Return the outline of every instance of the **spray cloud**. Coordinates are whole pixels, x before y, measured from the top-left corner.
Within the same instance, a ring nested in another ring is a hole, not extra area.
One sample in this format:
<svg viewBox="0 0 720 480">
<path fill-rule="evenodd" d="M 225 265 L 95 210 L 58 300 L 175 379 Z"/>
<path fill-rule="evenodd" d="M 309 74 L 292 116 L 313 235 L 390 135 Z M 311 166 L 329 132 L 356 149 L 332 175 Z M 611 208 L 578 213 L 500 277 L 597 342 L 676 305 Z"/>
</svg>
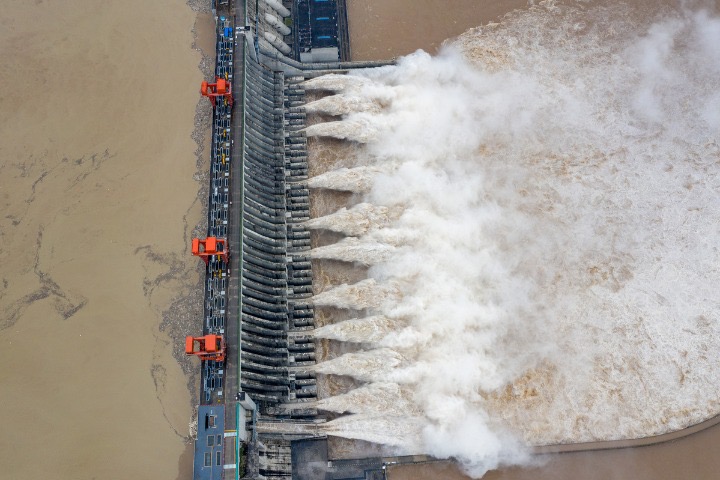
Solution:
<svg viewBox="0 0 720 480">
<path fill-rule="evenodd" d="M 354 413 L 329 423 L 328 430 L 339 435 L 386 443 L 406 452 L 458 458 L 472 475 L 528 458 L 522 444 L 544 444 L 647 436 L 687 426 L 718 413 L 720 380 L 711 361 L 720 355 L 720 314 L 717 297 L 720 226 L 720 20 L 706 11 L 660 9 L 657 15 L 629 6 L 574 8 L 546 3 L 506 17 L 502 24 L 471 30 L 435 59 L 419 51 L 398 64 L 328 81 L 338 93 L 350 87 L 353 101 L 336 103 L 382 106 L 356 109 L 339 121 L 312 126 L 307 134 L 355 140 L 373 171 L 364 181 L 363 218 L 369 224 L 384 207 L 399 214 L 353 232 L 346 258 L 332 250 L 332 258 L 355 259 L 385 231 L 398 238 L 389 254 L 372 258 L 368 281 L 327 291 L 316 297 L 316 304 L 369 311 L 390 333 L 370 329 L 364 339 L 358 322 L 321 330 L 315 335 L 362 343 L 369 348 L 318 365 L 320 372 L 349 375 L 368 383 L 355 396 L 323 400 L 334 407 L 348 401 L 411 404 L 406 414 L 360 405 L 345 410 Z M 343 231 L 352 209 L 315 221 L 317 227 Z M 323 186 L 354 184 L 332 174 Z"/>
</svg>

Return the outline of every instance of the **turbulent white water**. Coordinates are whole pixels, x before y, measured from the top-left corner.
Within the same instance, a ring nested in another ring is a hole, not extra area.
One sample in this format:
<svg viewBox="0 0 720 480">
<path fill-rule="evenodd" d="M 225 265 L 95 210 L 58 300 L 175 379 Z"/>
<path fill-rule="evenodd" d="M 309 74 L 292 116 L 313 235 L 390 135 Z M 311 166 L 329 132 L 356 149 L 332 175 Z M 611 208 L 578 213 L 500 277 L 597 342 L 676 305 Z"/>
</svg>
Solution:
<svg viewBox="0 0 720 480">
<path fill-rule="evenodd" d="M 720 294 L 720 132 L 720 19 L 698 8 L 683 11 L 661 6 L 557 7 L 546 3 L 506 17 L 501 24 L 472 30 L 436 59 L 420 52 L 400 60 L 398 65 L 353 74 L 352 80 L 328 79 L 329 85 L 352 85 L 352 94 L 386 99 L 383 109 L 349 114 L 341 121 L 309 127 L 307 135 L 329 135 L 357 141 L 365 157 L 380 166 L 392 161 L 396 168 L 371 175 L 364 202 L 403 211 L 396 219 L 368 228 L 361 241 L 386 230 L 401 239 L 392 255 L 373 265 L 367 281 L 326 291 L 315 298 L 315 304 L 369 311 L 373 315 L 408 320 L 383 337 L 368 335 L 365 343 L 377 349 L 344 355 L 317 366 L 320 372 L 353 376 L 368 383 L 383 382 L 376 395 L 357 395 L 354 401 L 383 404 L 410 399 L 414 406 L 407 414 L 359 405 L 344 410 L 360 413 L 338 419 L 327 427 L 339 435 L 386 443 L 405 451 L 460 458 L 472 475 L 525 458 L 516 438 L 534 444 L 642 437 L 681 428 L 717 414 L 720 409 Z M 354 185 L 358 179 L 341 180 L 346 170 L 323 185 Z M 336 335 L 330 338 L 358 342 L 357 334 Z"/>
</svg>

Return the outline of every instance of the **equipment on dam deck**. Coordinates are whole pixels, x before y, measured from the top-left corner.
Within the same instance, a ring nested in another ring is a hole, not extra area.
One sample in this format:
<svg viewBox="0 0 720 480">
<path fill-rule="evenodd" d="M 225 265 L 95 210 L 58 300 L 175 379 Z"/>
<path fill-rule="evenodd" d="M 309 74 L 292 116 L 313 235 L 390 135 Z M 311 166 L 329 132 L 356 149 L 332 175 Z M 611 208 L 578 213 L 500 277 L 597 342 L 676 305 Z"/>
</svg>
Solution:
<svg viewBox="0 0 720 480">
<path fill-rule="evenodd" d="M 201 337 L 197 337 L 187 336 L 185 343 L 185 351 L 186 355 L 193 355 L 197 356 L 204 361 L 213 361 L 220 362 L 224 361 L 226 347 L 224 337 L 220 335 L 209 334 Z"/>
<path fill-rule="evenodd" d="M 216 77 L 216 83 L 210 83 L 204 80 L 201 84 L 201 88 L 200 93 L 204 96 L 208 97 L 214 107 L 216 104 L 216 97 L 224 97 L 229 105 L 231 106 L 233 102 L 233 98 L 231 90 L 231 83 L 227 80 L 220 77 Z"/>
<path fill-rule="evenodd" d="M 213 237 L 209 237 L 204 240 L 196 238 L 192 239 L 192 255 L 201 257 L 207 265 L 209 261 L 209 257 L 218 255 L 217 256 L 227 263 L 229 255 L 229 252 L 226 240 L 221 238 Z"/>
</svg>

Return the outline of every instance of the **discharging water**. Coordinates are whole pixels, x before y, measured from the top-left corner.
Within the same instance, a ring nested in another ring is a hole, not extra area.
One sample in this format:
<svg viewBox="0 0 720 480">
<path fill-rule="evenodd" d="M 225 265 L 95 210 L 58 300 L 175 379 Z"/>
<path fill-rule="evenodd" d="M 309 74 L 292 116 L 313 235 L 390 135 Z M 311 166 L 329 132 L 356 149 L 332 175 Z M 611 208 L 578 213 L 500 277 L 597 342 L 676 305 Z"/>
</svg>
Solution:
<svg viewBox="0 0 720 480">
<path fill-rule="evenodd" d="M 395 324 L 385 335 L 358 336 L 357 329 L 328 325 L 315 335 L 365 344 L 366 349 L 319 364 L 319 372 L 354 376 L 375 393 L 323 402 L 350 405 L 345 411 L 354 412 L 325 426 L 339 435 L 397 446 L 400 451 L 458 457 L 475 476 L 501 464 L 521 461 L 527 457 L 522 445 L 634 438 L 676 430 L 718 413 L 720 377 L 712 366 L 720 353 L 720 317 L 717 298 L 720 209 L 720 19 L 701 9 L 542 5 L 505 17 L 504 22 L 469 31 L 436 58 L 420 52 L 403 58 L 398 65 L 357 73 L 352 78 L 313 79 L 313 88 L 327 88 L 353 101 L 325 101 L 325 105 L 373 105 L 379 108 L 341 108 L 342 120 L 309 126 L 307 134 L 354 140 L 359 151 L 357 168 L 327 173 L 310 181 L 310 186 L 362 192 L 366 211 L 357 230 L 346 226 L 351 210 L 312 221 L 314 226 L 352 235 L 322 257 L 371 264 L 368 281 L 324 291 L 314 303 L 362 311 Z M 373 242 L 393 249 L 366 262 L 361 255 Z M 406 414 L 365 404 L 389 404 L 411 402 Z M 368 215 L 384 208 L 399 212 L 392 218 Z"/>
</svg>

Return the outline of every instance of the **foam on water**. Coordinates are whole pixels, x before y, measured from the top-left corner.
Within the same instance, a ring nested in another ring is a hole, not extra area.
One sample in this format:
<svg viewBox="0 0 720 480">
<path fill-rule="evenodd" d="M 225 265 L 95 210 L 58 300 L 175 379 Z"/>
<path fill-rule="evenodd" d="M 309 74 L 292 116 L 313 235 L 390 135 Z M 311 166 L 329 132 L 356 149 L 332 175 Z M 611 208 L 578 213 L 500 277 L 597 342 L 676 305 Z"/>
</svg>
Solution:
<svg viewBox="0 0 720 480">
<path fill-rule="evenodd" d="M 472 474 L 525 458 L 520 444 L 560 443 L 642 437 L 688 426 L 720 412 L 720 377 L 714 363 L 720 356 L 720 301 L 716 290 L 720 280 L 720 34 L 720 19 L 708 13 L 658 6 L 566 7 L 547 2 L 506 17 L 502 23 L 470 31 L 436 59 L 419 52 L 400 60 L 399 65 L 357 73 L 353 95 L 390 99 L 380 111 L 348 114 L 343 121 L 310 127 L 307 133 L 355 140 L 363 155 L 379 165 L 394 162 L 394 169 L 372 175 L 365 202 L 403 210 L 399 217 L 358 237 L 377 242 L 379 232 L 392 232 L 404 246 L 370 269 L 370 279 L 324 292 L 315 298 L 315 304 L 369 310 L 372 314 L 409 320 L 382 338 L 367 341 L 378 349 L 348 354 L 318 366 L 321 372 L 353 376 L 364 382 L 393 382 L 408 390 L 419 414 L 410 414 L 406 429 L 420 436 L 397 434 L 407 417 L 378 413 L 340 418 L 327 428 L 335 434 L 393 445 L 401 451 L 459 458 Z M 356 401 L 387 403 L 381 388 L 376 397 L 358 395 Z M 344 171 L 325 184 L 353 185 L 357 178 L 343 179 Z M 370 406 L 357 406 L 347 411 L 377 412 Z M 358 341 L 352 332 L 332 338 Z"/>
</svg>

